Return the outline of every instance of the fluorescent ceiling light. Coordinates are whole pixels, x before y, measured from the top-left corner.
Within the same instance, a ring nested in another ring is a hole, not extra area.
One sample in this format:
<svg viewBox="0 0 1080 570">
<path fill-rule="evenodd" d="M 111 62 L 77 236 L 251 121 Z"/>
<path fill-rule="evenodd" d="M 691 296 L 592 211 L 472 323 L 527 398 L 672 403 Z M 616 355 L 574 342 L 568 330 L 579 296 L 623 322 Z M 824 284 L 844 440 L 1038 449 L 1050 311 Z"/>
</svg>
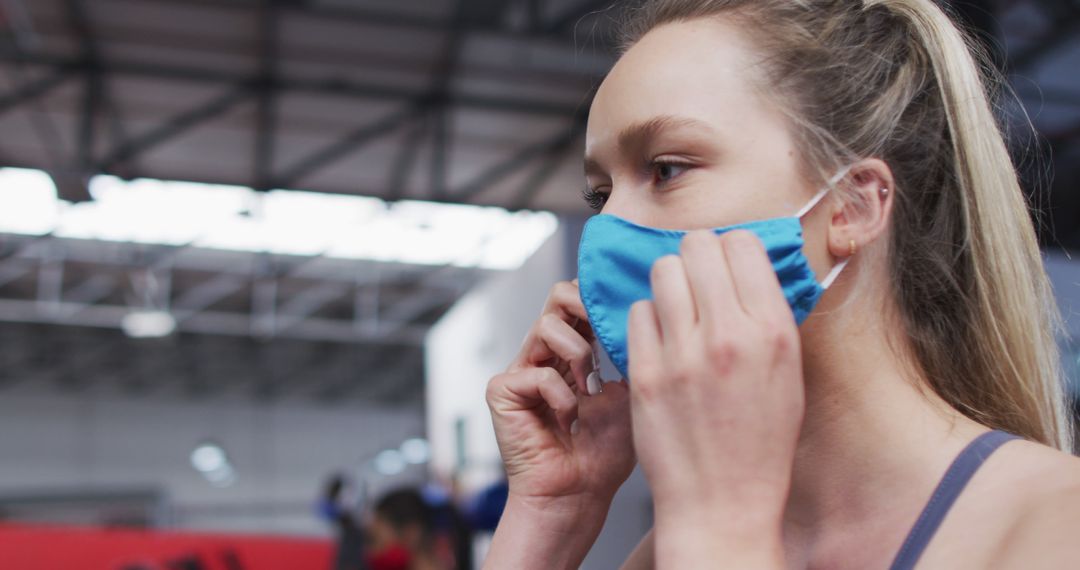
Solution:
<svg viewBox="0 0 1080 570">
<path fill-rule="evenodd" d="M 42 235 L 51 231 L 57 224 L 63 204 L 58 201 L 56 187 L 51 177 L 43 171 L 18 168 L 1 168 L 0 173 L 0 231 L 9 233 L 31 235 Z"/>
<path fill-rule="evenodd" d="M 547 212 L 510 212 L 501 208 L 416 201 L 385 202 L 377 198 L 285 190 L 260 193 L 246 187 L 148 179 L 128 181 L 105 175 L 94 176 L 89 185 L 93 201 L 74 204 L 59 200 L 52 179 L 42 171 L 2 167 L 0 171 L 0 233 L 40 235 L 52 232 L 63 238 L 198 247 L 227 250 L 384 261 L 417 264 L 506 269 L 518 268 L 559 227 L 555 216 Z"/>
<path fill-rule="evenodd" d="M 422 464 L 427 462 L 430 458 L 430 449 L 428 441 L 423 438 L 412 438 L 403 442 L 399 449 L 401 455 L 406 462 L 410 464 Z"/>
<path fill-rule="evenodd" d="M 373 459 L 372 465 L 377 473 L 388 476 L 396 475 L 404 471 L 407 466 L 407 463 L 401 452 L 395 449 L 389 449 L 379 452 Z"/>
<path fill-rule="evenodd" d="M 167 336 L 176 330 L 176 319 L 167 311 L 155 310 L 133 310 L 122 317 L 121 327 L 126 335 L 133 338 L 158 338 Z"/>
<path fill-rule="evenodd" d="M 237 475 L 224 449 L 219 445 L 210 441 L 204 441 L 193 450 L 190 456 L 191 465 L 213 486 L 222 488 L 232 486 L 237 480 Z"/>
<path fill-rule="evenodd" d="M 218 445 L 211 443 L 202 443 L 191 452 L 190 460 L 192 465 L 198 472 L 207 473 L 219 471 L 228 466 L 228 461 L 224 449 Z"/>
</svg>

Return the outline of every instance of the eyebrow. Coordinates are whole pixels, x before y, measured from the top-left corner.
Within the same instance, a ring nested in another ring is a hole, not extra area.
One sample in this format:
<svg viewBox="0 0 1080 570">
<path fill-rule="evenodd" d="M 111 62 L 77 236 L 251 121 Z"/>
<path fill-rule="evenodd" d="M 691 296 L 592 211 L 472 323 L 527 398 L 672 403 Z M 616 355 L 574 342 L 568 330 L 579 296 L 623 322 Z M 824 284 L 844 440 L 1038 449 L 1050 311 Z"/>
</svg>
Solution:
<svg viewBox="0 0 1080 570">
<path fill-rule="evenodd" d="M 660 115 L 647 120 L 632 124 L 620 131 L 616 139 L 620 151 L 627 153 L 640 148 L 650 139 L 655 137 L 668 130 L 685 129 L 702 130 L 709 134 L 714 130 L 706 123 L 696 119 L 671 115 Z M 586 156 L 584 163 L 586 175 L 602 170 L 598 162 L 593 158 Z"/>
</svg>

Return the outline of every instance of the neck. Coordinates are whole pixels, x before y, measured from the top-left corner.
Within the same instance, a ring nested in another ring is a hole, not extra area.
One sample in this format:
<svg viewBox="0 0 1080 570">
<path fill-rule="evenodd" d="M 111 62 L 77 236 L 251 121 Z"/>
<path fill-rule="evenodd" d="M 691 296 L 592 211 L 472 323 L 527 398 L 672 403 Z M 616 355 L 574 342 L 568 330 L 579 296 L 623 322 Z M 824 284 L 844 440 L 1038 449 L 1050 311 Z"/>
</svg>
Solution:
<svg viewBox="0 0 1080 570">
<path fill-rule="evenodd" d="M 785 538 L 809 558 L 817 551 L 846 549 L 835 543 L 865 539 L 877 529 L 881 537 L 895 537 L 897 547 L 949 464 L 968 442 L 985 428 L 959 414 L 923 385 L 917 374 L 890 348 L 882 320 L 860 318 L 856 315 L 882 314 L 854 303 L 831 311 L 824 307 L 803 326 L 803 353 L 806 394 L 806 412 L 795 459 L 791 490 L 785 517 Z"/>
</svg>

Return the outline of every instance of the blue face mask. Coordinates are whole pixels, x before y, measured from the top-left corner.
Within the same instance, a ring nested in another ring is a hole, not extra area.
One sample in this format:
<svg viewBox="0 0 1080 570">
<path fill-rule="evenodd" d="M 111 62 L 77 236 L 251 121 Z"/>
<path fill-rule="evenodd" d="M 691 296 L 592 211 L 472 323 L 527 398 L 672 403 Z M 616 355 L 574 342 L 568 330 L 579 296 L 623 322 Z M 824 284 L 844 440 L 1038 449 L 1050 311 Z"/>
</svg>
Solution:
<svg viewBox="0 0 1080 570">
<path fill-rule="evenodd" d="M 642 226 L 609 214 L 599 214 L 589 219 L 584 228 L 579 248 L 578 271 L 580 294 L 592 327 L 599 342 L 624 378 L 628 377 L 627 324 L 629 309 L 634 302 L 651 298 L 650 273 L 653 264 L 664 255 L 678 254 L 681 241 L 687 232 Z M 845 170 L 838 174 L 794 216 L 754 221 L 712 230 L 718 235 L 736 229 L 753 231 L 763 242 L 797 324 L 802 324 L 823 294 L 846 264 L 846 259 L 837 264 L 819 285 L 802 250 L 804 243 L 800 219 L 823 199 L 836 182 L 847 174 Z"/>
</svg>

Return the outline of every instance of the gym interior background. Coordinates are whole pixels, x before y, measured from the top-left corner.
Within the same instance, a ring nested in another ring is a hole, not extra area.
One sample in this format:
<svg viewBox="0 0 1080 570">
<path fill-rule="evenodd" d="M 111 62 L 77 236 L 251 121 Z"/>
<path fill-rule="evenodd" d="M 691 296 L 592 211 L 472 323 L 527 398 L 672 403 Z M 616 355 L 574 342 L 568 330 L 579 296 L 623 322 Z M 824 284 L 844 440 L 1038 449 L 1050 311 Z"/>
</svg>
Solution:
<svg viewBox="0 0 1080 570">
<path fill-rule="evenodd" d="M 0 0 L 0 566 L 17 559 L 27 568 L 330 568 L 336 531 L 323 509 L 325 483 L 341 473 L 359 510 L 388 489 L 412 485 L 464 504 L 502 477 L 483 396 L 484 383 L 510 359 L 553 281 L 573 277 L 577 239 L 588 210 L 580 198 L 582 142 L 591 93 L 616 58 L 610 31 L 624 6 L 601 0 Z M 951 8 L 990 48 L 1016 96 L 1003 107 L 1066 324 L 1060 343 L 1071 383 L 1080 380 L 1080 265 L 1068 252 L 1080 252 L 1080 7 L 1076 0 L 952 1 Z M 612 569 L 650 525 L 649 494 L 636 473 L 617 498 L 603 535 L 583 567 Z"/>
</svg>

